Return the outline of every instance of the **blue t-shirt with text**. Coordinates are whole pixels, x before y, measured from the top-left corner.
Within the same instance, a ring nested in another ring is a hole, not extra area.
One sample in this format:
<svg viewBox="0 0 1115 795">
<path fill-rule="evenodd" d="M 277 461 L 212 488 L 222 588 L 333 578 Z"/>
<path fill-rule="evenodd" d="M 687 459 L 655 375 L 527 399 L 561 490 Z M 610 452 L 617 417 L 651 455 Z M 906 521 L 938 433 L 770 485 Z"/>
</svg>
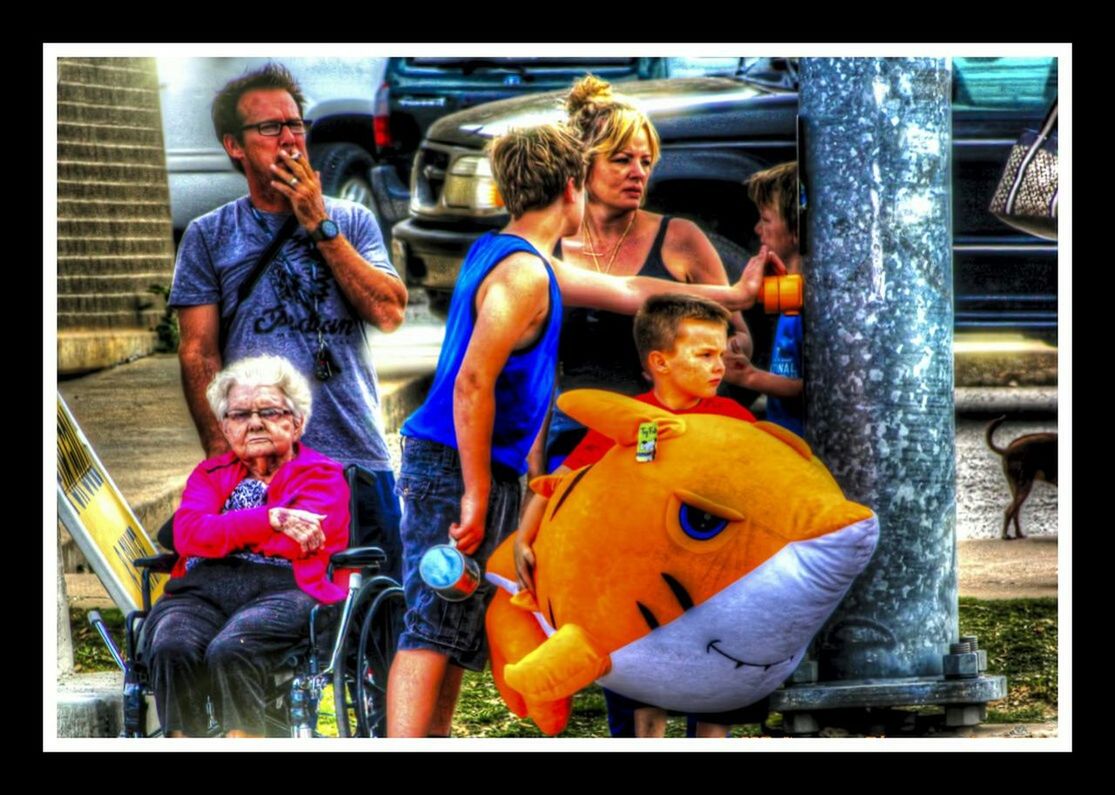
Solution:
<svg viewBox="0 0 1115 795">
<path fill-rule="evenodd" d="M 310 382 L 313 399 L 311 417 L 303 439 L 308 446 L 344 463 L 355 463 L 372 470 L 391 470 L 379 407 L 378 385 L 369 342 L 369 328 L 343 295 L 330 270 L 304 229 L 299 226 L 279 251 L 242 306 L 236 307 L 240 286 L 289 214 L 262 212 L 252 206 L 248 197 L 242 197 L 192 221 L 180 242 L 169 305 L 176 307 L 218 304 L 222 319 L 235 314 L 223 354 L 224 363 L 264 353 L 285 356 Z M 374 216 L 366 208 L 351 202 L 326 198 L 326 211 L 348 241 L 372 266 L 396 276 Z M 324 383 L 312 375 L 321 339 L 340 370 Z"/>
<path fill-rule="evenodd" d="M 801 315 L 780 315 L 776 329 L 771 356 L 770 373 L 789 378 L 802 378 L 803 330 Z M 801 396 L 794 398 L 779 398 L 767 395 L 766 419 L 788 429 L 800 436 L 804 436 L 804 404 Z"/>
</svg>

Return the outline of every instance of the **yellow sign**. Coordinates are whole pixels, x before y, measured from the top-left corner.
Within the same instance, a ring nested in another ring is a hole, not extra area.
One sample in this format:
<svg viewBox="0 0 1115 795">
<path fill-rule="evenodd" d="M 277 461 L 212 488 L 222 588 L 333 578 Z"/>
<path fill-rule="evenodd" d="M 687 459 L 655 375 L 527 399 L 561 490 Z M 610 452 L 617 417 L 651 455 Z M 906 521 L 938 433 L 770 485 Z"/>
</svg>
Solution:
<svg viewBox="0 0 1115 795">
<path fill-rule="evenodd" d="M 133 559 L 159 554 L 84 436 L 61 396 L 58 395 L 58 502 L 60 518 L 112 598 L 125 613 L 142 607 L 142 572 L 133 565 Z M 161 595 L 166 575 L 152 575 L 152 604 Z"/>
</svg>

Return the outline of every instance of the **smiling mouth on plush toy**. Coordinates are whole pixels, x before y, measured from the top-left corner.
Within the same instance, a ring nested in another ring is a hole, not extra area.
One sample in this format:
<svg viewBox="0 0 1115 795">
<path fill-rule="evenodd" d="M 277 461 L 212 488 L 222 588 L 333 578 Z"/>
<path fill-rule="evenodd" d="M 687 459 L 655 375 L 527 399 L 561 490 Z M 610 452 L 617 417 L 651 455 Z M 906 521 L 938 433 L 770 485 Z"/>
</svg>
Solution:
<svg viewBox="0 0 1115 795">
<path fill-rule="evenodd" d="M 710 651 L 714 651 L 732 661 L 735 662 L 735 668 L 737 669 L 745 666 L 750 667 L 762 668 L 764 671 L 775 665 L 788 661 L 793 658 L 789 657 L 770 663 L 755 663 L 749 662 L 735 658 L 720 649 L 715 645 L 721 641 L 717 639 L 709 642 L 706 648 L 706 654 Z"/>
</svg>

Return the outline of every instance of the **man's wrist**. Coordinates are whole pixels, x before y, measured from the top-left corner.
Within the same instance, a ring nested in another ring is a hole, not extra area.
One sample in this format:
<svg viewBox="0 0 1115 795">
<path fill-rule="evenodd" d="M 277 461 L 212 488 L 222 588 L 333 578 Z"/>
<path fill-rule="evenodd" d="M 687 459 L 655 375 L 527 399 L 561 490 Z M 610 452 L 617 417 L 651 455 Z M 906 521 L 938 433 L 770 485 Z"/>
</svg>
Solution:
<svg viewBox="0 0 1115 795">
<path fill-rule="evenodd" d="M 317 244 L 326 243 L 337 239 L 341 234 L 338 225 L 326 215 L 308 226 L 307 230 L 312 240 Z"/>
<path fill-rule="evenodd" d="M 491 489 L 491 480 L 490 476 L 478 475 L 471 483 L 466 481 L 463 492 L 463 500 L 477 503 L 482 502 L 486 505 Z"/>
</svg>

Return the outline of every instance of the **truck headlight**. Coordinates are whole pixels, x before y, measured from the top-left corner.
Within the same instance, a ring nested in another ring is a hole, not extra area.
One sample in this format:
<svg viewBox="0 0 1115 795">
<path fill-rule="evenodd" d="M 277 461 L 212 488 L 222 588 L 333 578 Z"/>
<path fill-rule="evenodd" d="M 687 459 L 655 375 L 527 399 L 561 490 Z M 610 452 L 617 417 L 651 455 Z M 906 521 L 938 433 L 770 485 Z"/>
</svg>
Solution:
<svg viewBox="0 0 1115 795">
<path fill-rule="evenodd" d="M 492 175 L 490 162 L 486 157 L 472 155 L 458 158 L 452 165 L 446 178 L 443 194 L 445 206 L 478 210 L 490 210 L 502 207 L 503 203 Z"/>
</svg>

